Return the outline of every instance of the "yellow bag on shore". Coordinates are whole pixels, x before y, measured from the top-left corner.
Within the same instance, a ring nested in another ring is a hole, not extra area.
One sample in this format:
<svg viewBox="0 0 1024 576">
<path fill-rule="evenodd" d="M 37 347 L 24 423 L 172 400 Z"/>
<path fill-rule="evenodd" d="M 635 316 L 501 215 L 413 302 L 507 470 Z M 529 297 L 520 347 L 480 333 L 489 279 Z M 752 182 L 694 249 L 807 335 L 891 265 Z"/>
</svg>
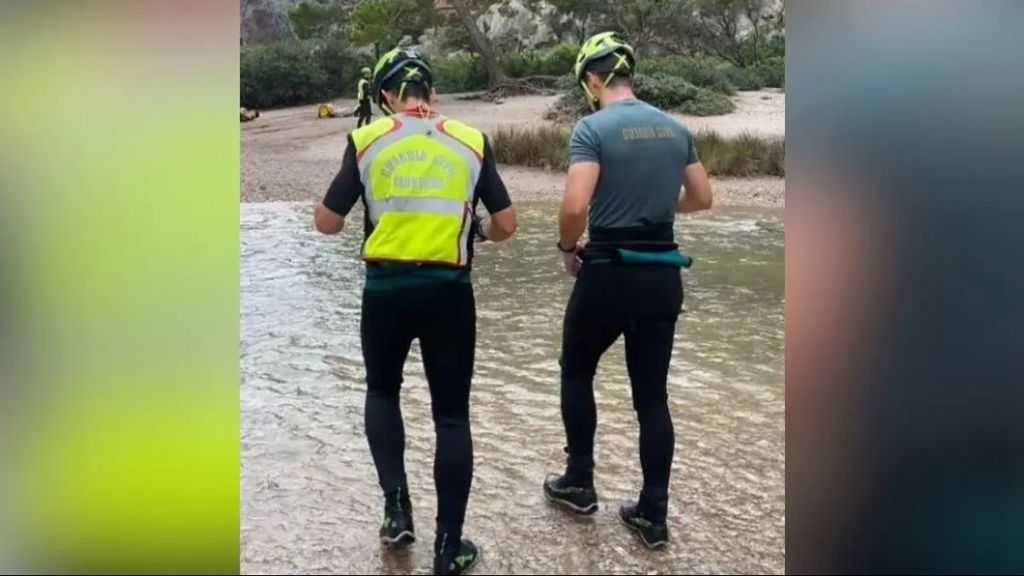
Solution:
<svg viewBox="0 0 1024 576">
<path fill-rule="evenodd" d="M 330 118 L 334 117 L 334 106 L 330 103 L 326 103 L 319 106 L 318 117 L 322 119 L 326 118 Z"/>
</svg>

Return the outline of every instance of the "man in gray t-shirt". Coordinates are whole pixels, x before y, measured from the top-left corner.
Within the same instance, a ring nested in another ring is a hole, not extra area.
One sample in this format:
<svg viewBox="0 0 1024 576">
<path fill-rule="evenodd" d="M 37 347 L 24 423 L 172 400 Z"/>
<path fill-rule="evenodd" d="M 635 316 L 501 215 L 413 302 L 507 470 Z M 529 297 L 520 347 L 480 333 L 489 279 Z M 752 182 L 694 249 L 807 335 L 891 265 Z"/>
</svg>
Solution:
<svg viewBox="0 0 1024 576">
<path fill-rule="evenodd" d="M 597 185 L 589 206 L 589 225 L 591 229 L 620 228 L 673 223 L 684 176 L 683 167 L 699 163 L 692 135 L 687 128 L 674 118 L 658 109 L 634 98 L 615 102 L 578 122 L 573 132 L 570 145 L 571 165 L 584 162 L 597 163 L 601 169 Z"/>
<path fill-rule="evenodd" d="M 559 245 L 567 273 L 577 277 L 564 319 L 561 361 L 561 411 L 566 433 L 568 455 L 564 474 L 551 474 L 543 482 L 546 499 L 581 514 L 593 514 L 598 508 L 593 456 L 596 421 L 593 381 L 602 354 L 623 335 L 634 406 L 640 425 L 640 458 L 644 479 L 639 498 L 620 507 L 620 520 L 636 531 L 647 548 L 661 548 L 668 540 L 667 515 L 670 472 L 674 447 L 674 431 L 667 403 L 667 379 L 676 324 L 683 297 L 680 268 L 687 265 L 674 242 L 674 214 L 709 209 L 712 193 L 706 172 L 698 159 L 691 133 L 679 122 L 658 109 L 636 99 L 631 86 L 636 63 L 632 49 L 615 34 L 607 31 L 590 38 L 582 47 L 574 70 L 595 112 L 579 122 L 573 132 L 565 198 L 559 215 Z M 589 241 L 585 249 L 577 243 L 589 225 Z"/>
</svg>

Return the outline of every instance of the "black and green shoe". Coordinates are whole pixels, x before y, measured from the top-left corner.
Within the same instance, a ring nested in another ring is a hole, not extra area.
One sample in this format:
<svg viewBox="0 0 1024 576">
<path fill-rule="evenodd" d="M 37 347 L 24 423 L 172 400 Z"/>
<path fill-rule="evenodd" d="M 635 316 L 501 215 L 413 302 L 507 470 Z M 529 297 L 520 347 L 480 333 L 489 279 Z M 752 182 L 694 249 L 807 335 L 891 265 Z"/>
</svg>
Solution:
<svg viewBox="0 0 1024 576">
<path fill-rule="evenodd" d="M 433 574 L 452 575 L 464 574 L 477 564 L 480 558 L 480 551 L 476 545 L 468 539 L 463 538 L 460 542 L 459 548 L 444 549 L 442 546 L 442 551 L 435 554 L 433 570 Z"/>
<path fill-rule="evenodd" d="M 598 509 L 598 497 L 593 485 L 587 486 L 573 485 L 564 475 L 550 474 L 545 479 L 543 488 L 546 500 L 564 507 L 578 514 L 587 515 L 595 513 Z"/>
<path fill-rule="evenodd" d="M 401 488 L 385 496 L 385 515 L 379 533 L 381 543 L 390 547 L 399 548 L 407 546 L 415 541 L 411 502 L 408 493 L 407 489 Z"/>
<path fill-rule="evenodd" d="M 627 502 L 620 507 L 619 514 L 621 521 L 628 527 L 637 533 L 645 546 L 652 550 L 664 547 L 668 541 L 668 531 L 666 522 L 654 522 L 643 516 L 639 509 L 637 502 Z"/>
</svg>

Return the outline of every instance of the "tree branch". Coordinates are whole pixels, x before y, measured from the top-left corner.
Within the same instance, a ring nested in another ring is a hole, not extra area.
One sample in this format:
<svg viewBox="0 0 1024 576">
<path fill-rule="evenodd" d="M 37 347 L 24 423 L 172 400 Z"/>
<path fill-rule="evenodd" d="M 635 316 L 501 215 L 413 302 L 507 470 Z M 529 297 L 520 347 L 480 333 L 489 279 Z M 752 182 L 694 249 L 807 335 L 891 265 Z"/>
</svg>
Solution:
<svg viewBox="0 0 1024 576">
<path fill-rule="evenodd" d="M 489 38 L 482 32 L 477 24 L 475 16 L 467 0 L 453 0 L 456 13 L 469 35 L 475 50 L 482 58 L 487 72 L 489 85 L 495 85 L 505 79 L 505 75 L 500 66 Z"/>
</svg>

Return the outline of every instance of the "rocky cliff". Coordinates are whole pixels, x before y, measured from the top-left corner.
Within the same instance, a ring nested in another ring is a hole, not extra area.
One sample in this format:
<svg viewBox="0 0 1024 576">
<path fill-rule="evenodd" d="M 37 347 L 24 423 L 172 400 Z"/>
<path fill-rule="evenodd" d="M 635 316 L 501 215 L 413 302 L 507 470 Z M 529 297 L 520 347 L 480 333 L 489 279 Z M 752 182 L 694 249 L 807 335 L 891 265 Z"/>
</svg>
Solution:
<svg viewBox="0 0 1024 576">
<path fill-rule="evenodd" d="M 267 43 L 294 38 L 287 15 L 287 7 L 289 3 L 276 0 L 240 0 L 240 36 L 242 44 L 256 44 Z"/>
</svg>

